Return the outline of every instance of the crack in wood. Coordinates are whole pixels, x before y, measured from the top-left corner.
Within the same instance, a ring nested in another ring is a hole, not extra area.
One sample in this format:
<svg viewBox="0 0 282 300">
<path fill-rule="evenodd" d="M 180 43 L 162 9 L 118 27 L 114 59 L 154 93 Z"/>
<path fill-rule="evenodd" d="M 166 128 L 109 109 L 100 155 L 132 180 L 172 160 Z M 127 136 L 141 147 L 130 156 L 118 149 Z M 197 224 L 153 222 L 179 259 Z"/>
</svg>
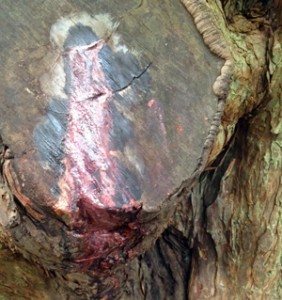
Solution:
<svg viewBox="0 0 282 300">
<path fill-rule="evenodd" d="M 134 75 L 130 81 L 129 82 L 129 83 L 120 88 L 113 91 L 113 94 L 121 92 L 125 90 L 133 84 L 136 79 L 140 79 L 142 75 L 143 76 L 146 73 L 152 64 L 152 62 L 151 62 L 149 63 L 148 63 L 146 67 L 142 70 L 140 74 L 136 75 Z"/>
</svg>

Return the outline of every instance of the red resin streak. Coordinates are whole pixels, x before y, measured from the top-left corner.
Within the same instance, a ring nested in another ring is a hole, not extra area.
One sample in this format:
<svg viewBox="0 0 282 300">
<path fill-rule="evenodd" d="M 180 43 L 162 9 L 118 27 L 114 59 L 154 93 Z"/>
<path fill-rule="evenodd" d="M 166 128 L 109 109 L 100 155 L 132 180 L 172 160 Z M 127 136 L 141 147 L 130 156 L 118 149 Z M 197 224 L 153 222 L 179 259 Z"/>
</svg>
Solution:
<svg viewBox="0 0 282 300">
<path fill-rule="evenodd" d="M 79 264 L 79 268 L 87 269 L 96 261 L 104 260 L 104 268 L 108 268 L 126 254 L 124 246 L 139 238 L 141 234 L 138 223 L 133 229 L 126 225 L 126 215 L 130 215 L 131 220 L 135 220 L 140 206 L 130 197 L 124 188 L 121 192 L 128 198 L 128 205 L 123 205 L 115 201 L 115 195 L 118 188 L 117 184 L 120 173 L 116 159 L 111 155 L 110 142 L 110 131 L 113 125 L 112 116 L 109 105 L 113 98 L 113 92 L 108 85 L 99 60 L 99 53 L 104 45 L 104 41 L 100 40 L 89 45 L 76 47 L 69 50 L 66 55 L 70 73 L 70 84 L 71 88 L 69 98 L 70 102 L 69 115 L 69 120 L 64 142 L 65 154 L 63 161 L 65 169 L 58 183 L 61 191 L 57 204 L 57 210 L 71 217 L 71 224 L 81 237 L 79 255 L 73 260 Z"/>
<path fill-rule="evenodd" d="M 115 203 L 114 198 L 116 191 L 116 179 L 119 175 L 119 170 L 115 161 L 111 155 L 109 146 L 110 138 L 110 129 L 112 125 L 112 119 L 109 104 L 112 99 L 112 91 L 107 84 L 99 59 L 99 53 L 105 43 L 101 40 L 89 45 L 76 47 L 69 50 L 67 56 L 70 69 L 71 83 L 69 118 L 69 122 L 65 139 L 65 157 L 63 161 L 65 167 L 65 171 L 59 182 L 61 193 L 57 206 L 59 210 L 68 211 L 76 209 L 78 201 L 85 202 L 87 207 L 91 206 L 103 208 L 119 208 L 121 204 Z M 135 201 L 129 198 L 130 202 L 130 206 L 136 207 Z"/>
</svg>

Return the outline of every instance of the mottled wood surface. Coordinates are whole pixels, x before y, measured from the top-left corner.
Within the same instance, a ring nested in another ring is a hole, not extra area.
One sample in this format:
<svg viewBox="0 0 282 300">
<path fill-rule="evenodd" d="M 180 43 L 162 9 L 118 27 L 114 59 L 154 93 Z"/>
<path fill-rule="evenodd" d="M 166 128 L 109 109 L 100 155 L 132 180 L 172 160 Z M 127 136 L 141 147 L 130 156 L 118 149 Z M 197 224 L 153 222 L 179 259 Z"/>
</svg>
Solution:
<svg viewBox="0 0 282 300">
<path fill-rule="evenodd" d="M 280 1 L 182 0 L 198 16 L 196 23 L 206 40 L 211 32 L 212 43 L 217 35 L 222 37 L 221 43 L 212 45 L 228 45 L 234 64 L 234 72 L 220 128 L 207 167 L 192 187 L 185 187 L 171 197 L 166 197 L 192 174 L 200 155 L 217 102 L 210 89 L 222 63 L 209 53 L 188 14 L 178 1 L 51 1 L 0 1 L 0 25 L 3 32 L 0 36 L 2 78 L 0 85 L 2 106 L 0 122 L 3 139 L 0 149 L 0 161 L 3 166 L 0 179 L 0 242 L 23 255 L 13 254 L 3 245 L 0 249 L 0 298 L 7 299 L 182 299 L 281 299 L 281 129 L 281 26 Z M 61 17 L 74 13 L 71 29 L 58 39 L 54 30 L 50 41 L 50 28 Z M 92 162 L 85 173 L 75 154 L 84 161 L 98 145 L 102 159 Z M 102 191 L 100 201 L 96 190 L 89 194 L 91 178 L 101 184 L 101 178 L 115 188 Z M 93 143 L 78 143 L 79 133 L 85 133 L 90 118 L 92 126 L 88 136 Z M 92 172 L 106 158 L 111 172 Z M 85 18 L 76 26 L 81 10 L 96 18 Z M 133 184 L 122 185 L 126 177 L 135 178 Z M 208 19 L 215 28 L 204 28 Z M 84 191 L 79 184 L 79 179 L 86 184 Z M 98 16 L 106 12 L 112 17 Z"/>
<path fill-rule="evenodd" d="M 4 163 L 4 174 L 12 191 L 31 217 L 48 223 L 48 227 L 74 230 L 87 237 L 88 245 L 79 246 L 81 254 L 77 261 L 93 260 L 110 253 L 118 246 L 132 244 L 127 251 L 134 247 L 140 237 L 153 232 L 158 235 L 166 222 L 160 223 L 153 229 L 142 228 L 146 215 L 162 211 L 163 203 L 196 169 L 217 103 L 211 88 L 222 62 L 210 53 L 203 43 L 190 17 L 178 1 L 160 1 L 150 2 L 124 1 L 120 3 L 105 1 L 61 2 L 33 1 L 13 3 L 2 1 L 1 29 L 5 34 L 1 34 L 1 67 L 3 71 L 3 79 L 0 84 L 1 97 L 0 130 L 4 143 L 11 151 L 13 157 Z M 57 251 L 65 257 L 65 252 L 76 252 L 76 244 Z M 49 225 L 52 218 L 62 220 L 60 225 Z M 87 63 L 92 71 L 87 75 Z M 162 217 L 168 219 L 168 211 Z M 74 231 L 68 233 L 73 239 Z"/>
<path fill-rule="evenodd" d="M 109 39 L 103 49 L 101 65 L 109 87 L 115 94 L 111 102 L 111 111 L 113 122 L 109 139 L 112 144 L 110 149 L 133 175 L 136 179 L 136 201 L 143 204 L 144 208 L 154 209 L 194 171 L 208 130 L 210 121 L 216 108 L 217 101 L 211 92 L 211 86 L 218 72 L 218 61 L 204 46 L 188 15 L 178 2 L 164 1 L 152 3 L 131 1 L 110 5 L 105 1 L 84 1 L 79 4 L 43 1 L 40 5 L 38 1 L 20 2 L 16 6 L 2 0 L 4 14 L 1 18 L 1 28 L 6 33 L 1 35 L 1 67 L 5 70 L 4 78 L 1 82 L 1 132 L 4 143 L 8 145 L 16 157 L 11 161 L 19 179 L 21 192 L 31 200 L 35 206 L 56 205 L 58 195 L 52 191 L 60 179 L 59 173 L 64 157 L 68 155 L 63 142 L 69 123 L 69 95 L 56 93 L 56 87 L 45 87 L 45 95 L 40 84 L 41 76 L 49 72 L 48 80 L 52 81 L 52 71 L 62 56 L 58 49 L 51 49 L 49 38 L 51 25 L 60 17 L 76 12 L 86 11 L 91 13 L 94 18 L 98 14 L 108 13 L 114 24 L 105 24 L 109 27 L 99 39 Z M 87 38 L 87 29 L 73 26 L 74 34 L 80 35 L 81 43 L 86 45 L 95 41 L 94 35 Z M 55 80 L 59 87 L 66 90 L 64 74 L 60 74 Z M 125 53 L 117 48 L 127 47 L 129 51 Z"/>
</svg>

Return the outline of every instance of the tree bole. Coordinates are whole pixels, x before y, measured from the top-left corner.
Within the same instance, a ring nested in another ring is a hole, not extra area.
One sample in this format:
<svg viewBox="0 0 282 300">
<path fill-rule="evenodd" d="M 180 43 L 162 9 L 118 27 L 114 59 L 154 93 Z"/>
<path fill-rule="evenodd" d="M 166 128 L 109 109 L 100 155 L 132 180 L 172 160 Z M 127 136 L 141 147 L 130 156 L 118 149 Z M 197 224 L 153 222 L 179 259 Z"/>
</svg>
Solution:
<svg viewBox="0 0 282 300">
<path fill-rule="evenodd" d="M 6 260 L 0 267 L 1 273 L 0 298 L 27 299 L 223 299 L 275 299 L 280 297 L 279 260 L 279 214 L 280 142 L 279 102 L 281 97 L 280 64 L 281 41 L 280 14 L 275 12 L 280 2 L 254 1 L 252 7 L 246 1 L 172 1 L 79 1 L 32 1 L 13 3 L 3 0 L 0 20 L 2 29 L 0 59 L 3 77 L 0 85 L 1 183 L 0 220 L 1 260 Z M 35 284 L 33 295 L 27 282 Z"/>
</svg>

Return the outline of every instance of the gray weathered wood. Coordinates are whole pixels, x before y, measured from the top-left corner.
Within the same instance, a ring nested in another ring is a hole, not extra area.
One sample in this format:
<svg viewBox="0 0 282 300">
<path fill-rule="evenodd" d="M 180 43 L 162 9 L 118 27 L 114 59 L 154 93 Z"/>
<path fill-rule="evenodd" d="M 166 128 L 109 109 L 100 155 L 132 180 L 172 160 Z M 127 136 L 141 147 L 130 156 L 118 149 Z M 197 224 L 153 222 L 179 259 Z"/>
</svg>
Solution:
<svg viewBox="0 0 282 300">
<path fill-rule="evenodd" d="M 189 15 L 179 1 L 168 0 L 148 1 L 17 1 L 17 3 L 1 0 L 0 66 L 2 75 L 0 83 L 0 131 L 3 142 L 2 158 L 3 168 L 3 183 L 9 186 L 14 197 L 8 195 L 8 204 L 0 203 L 10 214 L 1 219 L 1 230 L 9 245 L 14 247 L 27 258 L 36 261 L 45 268 L 67 277 L 69 282 L 76 282 L 76 272 L 94 271 L 91 276 L 103 286 L 109 288 L 115 285 L 107 273 L 148 249 L 163 231 L 176 207 L 177 192 L 186 180 L 192 177 L 200 159 L 213 117 L 217 110 L 217 98 L 212 91 L 212 86 L 218 75 L 223 62 L 212 54 L 204 44 Z M 92 75 L 77 75 L 75 67 L 88 64 L 95 70 Z M 89 294 L 104 294 L 91 286 Z M 80 290 L 89 288 L 89 283 L 86 279 Z M 89 85 L 84 83 L 89 79 Z"/>
</svg>

